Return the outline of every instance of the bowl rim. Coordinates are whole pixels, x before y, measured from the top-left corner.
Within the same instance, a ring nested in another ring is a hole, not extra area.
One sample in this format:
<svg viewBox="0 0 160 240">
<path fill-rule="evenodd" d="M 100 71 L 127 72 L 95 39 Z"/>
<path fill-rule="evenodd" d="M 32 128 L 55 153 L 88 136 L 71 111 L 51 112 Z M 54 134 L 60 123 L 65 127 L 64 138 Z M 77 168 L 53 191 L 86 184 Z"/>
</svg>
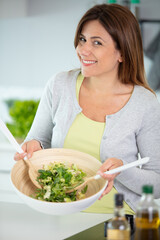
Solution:
<svg viewBox="0 0 160 240">
<path fill-rule="evenodd" d="M 65 202 L 51 202 L 34 198 L 30 196 L 25 194 L 18 189 L 14 184 L 12 180 L 12 173 L 15 165 L 19 163 L 17 162 L 16 161 L 10 172 L 10 180 L 12 185 L 16 190 L 18 192 L 25 197 L 33 200 L 36 201 L 46 204 L 69 204 L 67 205 L 73 204 L 77 204 L 75 203 L 79 202 L 83 203 L 82 202 L 87 200 L 89 201 L 92 197 L 93 199 L 96 195 L 100 195 L 98 194 L 107 187 L 108 183 L 108 181 L 107 180 L 102 178 L 104 180 L 104 184 L 102 188 L 97 192 L 90 196 L 83 199 L 75 200 L 77 201 Z M 76 154 L 77 153 L 81 154 L 81 156 L 86 157 L 84 156 L 88 157 L 87 156 L 94 161 L 98 161 L 101 165 L 102 164 L 101 161 L 100 161 L 91 155 L 90 155 L 87 153 L 82 152 L 74 149 L 64 148 L 47 148 L 49 149 L 45 149 L 39 150 L 33 153 L 33 158 L 36 157 L 37 154 L 42 151 L 53 152 L 61 152 L 59 153 L 68 152 L 72 152 Z M 56 161 L 55 159 L 54 161 Z"/>
</svg>

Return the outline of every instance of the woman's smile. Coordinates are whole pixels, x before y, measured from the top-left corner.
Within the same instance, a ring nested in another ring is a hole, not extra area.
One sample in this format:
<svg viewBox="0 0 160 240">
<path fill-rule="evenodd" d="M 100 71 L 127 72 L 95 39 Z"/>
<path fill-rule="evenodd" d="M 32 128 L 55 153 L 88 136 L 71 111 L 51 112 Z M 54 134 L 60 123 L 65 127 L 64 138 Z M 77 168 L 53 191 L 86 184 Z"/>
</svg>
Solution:
<svg viewBox="0 0 160 240">
<path fill-rule="evenodd" d="M 87 60 L 81 59 L 81 63 L 85 66 L 88 67 L 86 66 L 90 66 L 98 62 L 94 60 Z"/>
</svg>

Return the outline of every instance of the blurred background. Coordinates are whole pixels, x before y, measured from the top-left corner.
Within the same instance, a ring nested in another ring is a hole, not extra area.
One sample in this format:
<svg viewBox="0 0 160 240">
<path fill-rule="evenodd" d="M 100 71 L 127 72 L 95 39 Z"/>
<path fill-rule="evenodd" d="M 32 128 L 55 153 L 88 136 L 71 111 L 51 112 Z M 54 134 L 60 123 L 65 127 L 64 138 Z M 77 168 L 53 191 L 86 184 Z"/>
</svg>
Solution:
<svg viewBox="0 0 160 240">
<path fill-rule="evenodd" d="M 101 0 L 58 0 L 0 0 L 0 116 L 4 122 L 8 124 L 8 126 L 16 138 L 20 141 L 25 137 L 25 130 L 29 129 L 35 113 L 41 94 L 46 83 L 51 76 L 59 72 L 79 67 L 79 62 L 76 55 L 73 43 L 75 31 L 78 23 L 83 14 L 91 7 L 96 4 L 107 3 L 116 3 L 128 6 L 138 19 L 141 28 L 144 50 L 144 55 L 145 69 L 148 81 L 150 85 L 156 92 L 158 99 L 160 99 L 160 0 L 116 0 L 103 1 Z M 0 169 L 1 173 L 9 172 L 14 163 L 13 158 L 14 151 L 4 136 L 0 132 Z M 6 191 L 6 185 L 2 188 Z M 19 123 L 16 121 L 19 119 Z"/>
</svg>

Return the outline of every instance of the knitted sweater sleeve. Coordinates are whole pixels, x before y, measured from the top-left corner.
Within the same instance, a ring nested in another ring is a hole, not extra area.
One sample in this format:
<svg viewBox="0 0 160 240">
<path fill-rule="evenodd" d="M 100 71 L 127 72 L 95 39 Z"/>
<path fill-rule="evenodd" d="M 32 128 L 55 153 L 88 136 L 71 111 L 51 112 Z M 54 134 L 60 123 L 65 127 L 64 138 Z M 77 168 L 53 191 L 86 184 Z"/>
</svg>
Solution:
<svg viewBox="0 0 160 240">
<path fill-rule="evenodd" d="M 50 79 L 47 83 L 42 95 L 36 114 L 30 130 L 24 142 L 34 139 L 40 142 L 43 148 L 50 148 L 51 146 L 51 142 L 52 132 L 54 127 L 54 123 L 52 119 L 53 111 L 54 94 L 53 87 L 53 79 Z"/>
<path fill-rule="evenodd" d="M 128 170 L 124 173 L 122 172 L 117 178 L 118 181 L 126 187 L 139 195 L 141 194 L 141 189 L 142 185 L 148 184 L 152 184 L 154 186 L 154 190 L 155 198 L 160 198 L 160 188 L 159 190 L 160 182 L 160 105 L 157 100 L 156 97 L 149 105 L 145 111 L 143 115 L 143 120 L 142 118 L 141 126 L 138 132 L 136 137 L 137 143 L 137 147 L 139 151 L 141 157 L 149 157 L 150 159 L 148 163 L 142 166 L 142 168 L 133 168 L 129 170 Z"/>
</svg>

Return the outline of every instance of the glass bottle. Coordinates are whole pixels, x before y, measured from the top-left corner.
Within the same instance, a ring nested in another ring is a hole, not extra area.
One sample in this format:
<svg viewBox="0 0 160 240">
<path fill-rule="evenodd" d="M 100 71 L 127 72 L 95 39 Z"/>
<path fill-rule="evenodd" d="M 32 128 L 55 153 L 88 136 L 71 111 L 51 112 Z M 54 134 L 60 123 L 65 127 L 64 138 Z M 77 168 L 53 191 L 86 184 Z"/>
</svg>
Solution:
<svg viewBox="0 0 160 240">
<path fill-rule="evenodd" d="M 159 232 L 159 212 L 158 207 L 154 201 L 153 190 L 153 186 L 151 185 L 144 185 L 142 188 L 142 196 L 139 203 L 137 207 L 136 214 L 135 223 L 136 227 L 135 236 L 134 240 L 143 240 L 141 239 L 148 240 L 156 240 L 160 239 Z"/>
<path fill-rule="evenodd" d="M 123 206 L 123 202 L 124 198 L 123 194 L 118 194 L 120 193 L 116 194 L 115 195 L 115 200 L 114 217 L 108 222 L 107 227 L 107 240 L 129 240 L 130 238 L 130 226 L 127 220 L 126 221 L 125 212 Z"/>
</svg>

